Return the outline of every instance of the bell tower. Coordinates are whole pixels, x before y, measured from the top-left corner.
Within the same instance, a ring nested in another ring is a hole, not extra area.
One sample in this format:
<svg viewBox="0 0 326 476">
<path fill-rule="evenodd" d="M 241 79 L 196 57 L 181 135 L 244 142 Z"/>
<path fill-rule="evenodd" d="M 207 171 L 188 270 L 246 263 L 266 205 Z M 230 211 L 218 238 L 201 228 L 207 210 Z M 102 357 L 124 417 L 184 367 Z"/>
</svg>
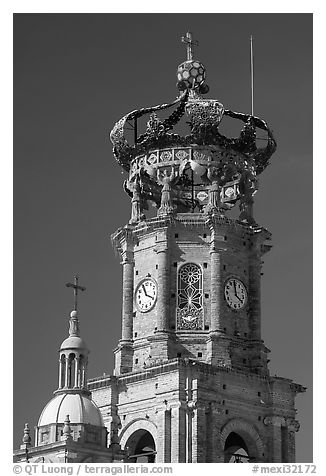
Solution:
<svg viewBox="0 0 326 476">
<path fill-rule="evenodd" d="M 262 256 L 270 250 L 271 233 L 255 221 L 253 211 L 254 197 L 258 188 L 258 176 L 263 172 L 276 148 L 276 142 L 266 122 L 255 116 L 227 110 L 218 100 L 203 98 L 209 92 L 204 65 L 194 57 L 194 47 L 198 45 L 189 31 L 181 40 L 187 45 L 187 60 L 180 64 L 177 71 L 178 98 L 174 102 L 133 111 L 117 122 L 111 133 L 114 157 L 128 174 L 124 189 L 131 199 L 131 216 L 129 222 L 112 235 L 112 242 L 122 261 L 122 335 L 115 351 L 114 375 L 91 380 L 88 387 L 102 412 L 105 424 L 110 428 L 111 443 L 125 451 L 129 462 L 295 462 L 295 432 L 300 428 L 295 416 L 294 398 L 304 388 L 288 379 L 270 376 L 268 366 L 268 350 L 261 336 L 261 282 Z M 221 120 L 237 120 L 242 126 L 239 138 L 228 138 L 219 131 Z M 138 119 L 148 116 L 146 130 L 139 134 Z M 265 147 L 259 148 L 256 143 L 256 130 L 265 137 Z M 172 130 L 181 123 L 190 130 L 182 136 Z M 126 125 L 133 125 L 134 135 L 132 144 L 127 138 Z M 236 218 L 230 217 L 230 210 L 240 208 Z M 148 214 L 149 205 L 156 210 L 153 217 Z"/>
</svg>

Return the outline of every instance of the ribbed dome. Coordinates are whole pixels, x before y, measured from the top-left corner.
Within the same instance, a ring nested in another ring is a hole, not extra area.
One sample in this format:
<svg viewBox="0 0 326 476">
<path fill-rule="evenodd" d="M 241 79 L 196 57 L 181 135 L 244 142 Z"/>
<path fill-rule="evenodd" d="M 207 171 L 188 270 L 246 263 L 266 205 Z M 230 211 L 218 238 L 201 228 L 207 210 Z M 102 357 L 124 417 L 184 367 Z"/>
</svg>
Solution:
<svg viewBox="0 0 326 476">
<path fill-rule="evenodd" d="M 79 393 L 73 394 L 67 393 L 69 394 L 60 394 L 56 396 L 47 404 L 42 412 L 38 422 L 38 426 L 41 426 L 58 423 L 63 423 L 67 415 L 69 415 L 69 419 L 72 424 L 79 423 L 91 424 L 95 426 L 103 427 L 104 425 L 101 414 L 99 409 L 93 401 L 85 395 Z"/>
<path fill-rule="evenodd" d="M 70 336 L 64 340 L 61 345 L 60 350 L 69 349 L 80 349 L 87 350 L 87 346 L 84 340 L 77 336 Z"/>
</svg>

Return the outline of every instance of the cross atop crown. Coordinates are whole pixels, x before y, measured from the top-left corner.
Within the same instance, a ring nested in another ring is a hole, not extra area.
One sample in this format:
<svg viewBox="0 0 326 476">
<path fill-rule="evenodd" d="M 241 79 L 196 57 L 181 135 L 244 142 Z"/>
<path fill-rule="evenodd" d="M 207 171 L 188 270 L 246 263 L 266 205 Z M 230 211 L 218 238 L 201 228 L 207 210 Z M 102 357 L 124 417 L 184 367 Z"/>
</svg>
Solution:
<svg viewBox="0 0 326 476">
<path fill-rule="evenodd" d="M 193 60 L 193 52 L 194 54 L 193 48 L 194 46 L 198 46 L 199 45 L 199 41 L 193 40 L 192 32 L 188 31 L 185 36 L 182 37 L 181 40 L 184 44 L 185 42 L 187 46 L 187 60 L 189 61 Z"/>
</svg>

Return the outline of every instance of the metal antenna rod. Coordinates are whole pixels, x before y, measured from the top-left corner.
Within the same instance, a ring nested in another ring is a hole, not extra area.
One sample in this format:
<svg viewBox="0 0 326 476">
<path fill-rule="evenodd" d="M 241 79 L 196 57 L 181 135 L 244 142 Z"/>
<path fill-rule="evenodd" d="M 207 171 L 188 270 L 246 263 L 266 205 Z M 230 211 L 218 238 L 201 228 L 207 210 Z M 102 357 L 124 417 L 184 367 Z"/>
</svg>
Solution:
<svg viewBox="0 0 326 476">
<path fill-rule="evenodd" d="M 251 34 L 250 39 L 250 65 L 251 85 L 251 114 L 253 117 L 254 113 L 254 74 L 253 55 L 253 37 Z"/>
</svg>

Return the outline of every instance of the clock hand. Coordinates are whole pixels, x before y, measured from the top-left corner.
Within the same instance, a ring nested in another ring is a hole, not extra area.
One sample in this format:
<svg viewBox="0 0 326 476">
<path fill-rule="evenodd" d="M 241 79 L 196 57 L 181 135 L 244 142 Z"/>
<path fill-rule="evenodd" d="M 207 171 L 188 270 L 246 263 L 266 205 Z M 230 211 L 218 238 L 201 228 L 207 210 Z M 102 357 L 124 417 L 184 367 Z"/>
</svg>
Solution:
<svg viewBox="0 0 326 476">
<path fill-rule="evenodd" d="M 237 294 L 235 281 L 233 282 L 234 288 L 234 292 L 236 297 L 238 297 Z"/>
<path fill-rule="evenodd" d="M 142 287 L 147 298 L 148 297 L 149 297 L 146 291 L 146 289 L 143 283 L 142 286 Z"/>
</svg>

